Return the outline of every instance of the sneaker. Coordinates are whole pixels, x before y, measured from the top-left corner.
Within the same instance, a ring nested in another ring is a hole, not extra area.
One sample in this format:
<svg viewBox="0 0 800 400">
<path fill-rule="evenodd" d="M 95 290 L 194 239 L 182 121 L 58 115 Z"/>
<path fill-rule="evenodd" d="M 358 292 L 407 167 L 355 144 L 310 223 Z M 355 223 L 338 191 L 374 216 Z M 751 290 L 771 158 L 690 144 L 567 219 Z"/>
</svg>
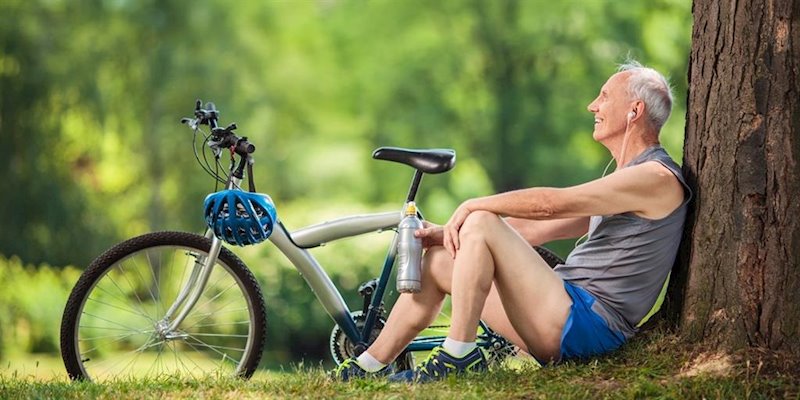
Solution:
<svg viewBox="0 0 800 400">
<path fill-rule="evenodd" d="M 444 379 L 449 375 L 454 374 L 458 375 L 466 373 L 477 372 L 484 372 L 487 368 L 487 362 L 480 348 L 476 348 L 466 355 L 460 358 L 452 355 L 445 351 L 443 347 L 439 346 L 434 348 L 426 359 L 412 370 L 403 371 L 389 376 L 388 380 L 392 382 L 427 382 Z"/>
<path fill-rule="evenodd" d="M 389 366 L 375 372 L 369 372 L 365 370 L 357 363 L 356 358 L 349 358 L 343 362 L 336 368 L 329 373 L 329 375 L 332 380 L 345 382 L 354 379 L 361 379 L 373 377 L 380 377 L 388 375 L 392 372 Z"/>
</svg>

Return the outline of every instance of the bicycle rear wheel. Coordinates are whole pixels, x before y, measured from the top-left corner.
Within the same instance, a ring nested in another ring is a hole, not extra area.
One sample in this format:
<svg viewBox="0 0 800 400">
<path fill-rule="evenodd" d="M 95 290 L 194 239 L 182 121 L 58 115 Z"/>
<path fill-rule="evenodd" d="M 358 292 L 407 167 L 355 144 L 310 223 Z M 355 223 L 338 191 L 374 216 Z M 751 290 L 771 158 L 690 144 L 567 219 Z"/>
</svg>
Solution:
<svg viewBox="0 0 800 400">
<path fill-rule="evenodd" d="M 120 378 L 133 379 L 166 377 L 201 378 L 211 375 L 228 375 L 250 378 L 259 363 L 264 345 L 266 312 L 259 285 L 242 261 L 227 249 L 222 248 L 204 291 L 196 304 L 178 328 L 169 332 L 169 321 L 164 317 L 193 271 L 198 270 L 210 248 L 211 240 L 195 234 L 178 232 L 158 232 L 140 236 L 118 244 L 97 258 L 80 277 L 67 302 L 61 325 L 61 352 L 70 379 L 100 381 Z"/>
</svg>

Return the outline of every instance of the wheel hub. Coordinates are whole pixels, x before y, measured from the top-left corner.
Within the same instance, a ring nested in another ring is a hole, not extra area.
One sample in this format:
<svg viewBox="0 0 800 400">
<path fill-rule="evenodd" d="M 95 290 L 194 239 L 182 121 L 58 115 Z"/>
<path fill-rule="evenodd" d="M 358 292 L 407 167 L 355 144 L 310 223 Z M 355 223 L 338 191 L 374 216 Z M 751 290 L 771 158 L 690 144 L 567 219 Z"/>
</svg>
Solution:
<svg viewBox="0 0 800 400">
<path fill-rule="evenodd" d="M 183 340 L 189 337 L 187 333 L 177 330 L 170 330 L 169 327 L 170 323 L 166 318 L 156 323 L 155 328 L 155 332 L 159 338 L 164 341 L 168 341 L 180 339 Z"/>
</svg>

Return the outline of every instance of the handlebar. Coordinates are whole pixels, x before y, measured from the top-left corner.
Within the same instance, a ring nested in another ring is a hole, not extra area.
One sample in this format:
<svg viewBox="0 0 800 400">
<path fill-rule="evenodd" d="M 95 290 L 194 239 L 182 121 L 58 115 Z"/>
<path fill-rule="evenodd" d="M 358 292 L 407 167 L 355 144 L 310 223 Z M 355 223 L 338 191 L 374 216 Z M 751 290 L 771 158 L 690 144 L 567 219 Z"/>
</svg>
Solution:
<svg viewBox="0 0 800 400">
<path fill-rule="evenodd" d="M 241 157 L 238 164 L 234 170 L 232 165 L 231 176 L 242 180 L 245 167 L 247 167 L 247 172 L 251 191 L 255 191 L 252 176 L 252 154 L 256 149 L 255 145 L 249 142 L 247 137 L 239 137 L 233 133 L 237 128 L 236 123 L 231 123 L 224 128 L 219 126 L 219 112 L 213 102 L 207 102 L 204 108 L 202 105 L 202 101 L 198 99 L 195 104 L 194 114 L 194 118 L 182 118 L 180 122 L 189 125 L 193 130 L 197 130 L 200 125 L 208 125 L 210 128 L 210 134 L 206 139 L 206 145 L 211 148 L 217 161 L 223 149 L 227 149 Z"/>
<path fill-rule="evenodd" d="M 182 118 L 181 123 L 187 124 L 194 129 L 201 125 L 208 125 L 211 129 L 211 135 L 207 143 L 214 151 L 216 155 L 220 149 L 227 148 L 231 150 L 242 157 L 246 157 L 255 152 L 255 146 L 248 141 L 247 137 L 238 137 L 232 132 L 238 128 L 236 123 L 232 123 L 224 128 L 220 127 L 218 122 L 220 113 L 213 102 L 207 102 L 205 108 L 202 107 L 202 100 L 196 100 L 194 114 L 195 118 Z"/>
</svg>

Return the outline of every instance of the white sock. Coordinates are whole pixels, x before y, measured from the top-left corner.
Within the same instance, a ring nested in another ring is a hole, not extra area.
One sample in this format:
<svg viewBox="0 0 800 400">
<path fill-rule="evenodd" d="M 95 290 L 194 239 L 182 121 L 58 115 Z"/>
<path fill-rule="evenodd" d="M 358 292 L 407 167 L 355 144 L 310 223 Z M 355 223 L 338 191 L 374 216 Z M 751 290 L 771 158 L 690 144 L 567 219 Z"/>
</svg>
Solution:
<svg viewBox="0 0 800 400">
<path fill-rule="evenodd" d="M 368 372 L 376 372 L 384 368 L 387 364 L 382 363 L 371 355 L 365 350 L 361 355 L 358 356 L 356 361 L 359 366 Z"/>
<path fill-rule="evenodd" d="M 446 351 L 453 356 L 460 358 L 462 358 L 470 352 L 477 347 L 476 342 L 463 342 L 454 340 L 447 336 L 442 345 L 445 351 Z"/>
</svg>

